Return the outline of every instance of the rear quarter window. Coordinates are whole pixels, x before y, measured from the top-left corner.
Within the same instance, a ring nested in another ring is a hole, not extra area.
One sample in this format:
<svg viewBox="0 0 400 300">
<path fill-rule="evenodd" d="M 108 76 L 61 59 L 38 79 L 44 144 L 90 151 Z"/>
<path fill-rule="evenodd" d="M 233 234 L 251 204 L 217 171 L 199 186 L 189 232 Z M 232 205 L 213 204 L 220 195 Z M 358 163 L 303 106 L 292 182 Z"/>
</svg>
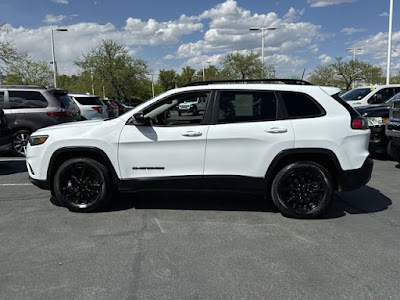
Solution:
<svg viewBox="0 0 400 300">
<path fill-rule="evenodd" d="M 279 92 L 284 102 L 288 118 L 305 118 L 316 117 L 321 116 L 325 114 L 325 112 L 321 106 L 312 98 L 305 94 L 293 92 Z"/>
</svg>

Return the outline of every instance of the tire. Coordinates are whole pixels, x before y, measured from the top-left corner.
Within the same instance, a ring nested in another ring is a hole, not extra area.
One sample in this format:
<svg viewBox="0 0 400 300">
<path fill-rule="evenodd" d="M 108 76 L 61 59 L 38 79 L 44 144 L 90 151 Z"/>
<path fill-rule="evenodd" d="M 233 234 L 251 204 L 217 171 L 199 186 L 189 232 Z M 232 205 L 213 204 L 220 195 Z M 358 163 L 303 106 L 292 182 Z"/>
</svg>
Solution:
<svg viewBox="0 0 400 300">
<path fill-rule="evenodd" d="M 182 115 L 181 111 L 178 110 L 178 116 L 181 116 Z"/>
<path fill-rule="evenodd" d="M 110 175 L 108 169 L 100 163 L 90 158 L 74 158 L 68 160 L 61 165 L 55 174 L 53 186 L 56 197 L 61 203 L 71 211 L 78 212 L 91 212 L 100 210 L 108 204 L 111 198 L 112 192 L 112 183 L 110 180 Z"/>
<path fill-rule="evenodd" d="M 12 147 L 11 152 L 16 156 L 22 157 L 26 156 L 26 145 L 28 144 L 29 138 L 32 132 L 27 130 L 20 130 L 16 132 L 15 132 L 13 136 Z"/>
<path fill-rule="evenodd" d="M 400 145 L 395 143 L 392 142 L 394 141 L 389 141 L 388 148 L 388 157 L 392 160 L 394 160 L 400 163 Z"/>
<path fill-rule="evenodd" d="M 305 219 L 316 218 L 322 215 L 328 207 L 331 202 L 333 191 L 333 186 L 330 173 L 323 166 L 311 161 L 299 161 L 288 165 L 282 168 L 275 177 L 272 183 L 271 192 L 272 200 L 284 216 L 295 218 L 301 218 Z"/>
<path fill-rule="evenodd" d="M 194 107 L 192 112 L 194 116 L 195 115 L 199 115 L 197 114 L 199 113 L 197 107 Z"/>
</svg>

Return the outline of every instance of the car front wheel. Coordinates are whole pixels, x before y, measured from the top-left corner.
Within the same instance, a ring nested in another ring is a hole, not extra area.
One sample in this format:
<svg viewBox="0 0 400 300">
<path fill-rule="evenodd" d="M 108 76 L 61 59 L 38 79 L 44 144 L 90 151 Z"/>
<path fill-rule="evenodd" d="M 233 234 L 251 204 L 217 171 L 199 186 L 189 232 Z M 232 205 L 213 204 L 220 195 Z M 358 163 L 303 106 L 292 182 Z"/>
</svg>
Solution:
<svg viewBox="0 0 400 300">
<path fill-rule="evenodd" d="M 331 175 L 325 168 L 315 162 L 307 161 L 295 162 L 284 167 L 277 174 L 272 183 L 271 193 L 273 201 L 283 215 L 295 218 L 315 218 L 321 216 L 325 211 L 331 202 L 333 190 Z"/>
<path fill-rule="evenodd" d="M 112 192 L 112 185 L 110 181 L 110 175 L 108 169 L 100 163 L 92 159 L 86 158 L 74 158 L 68 160 L 61 165 L 57 171 L 54 178 L 54 191 L 57 199 L 71 211 L 80 212 L 90 212 L 99 210 L 105 206 L 110 200 Z"/>
<path fill-rule="evenodd" d="M 12 149 L 13 154 L 17 156 L 23 157 L 26 156 L 26 148 L 29 141 L 29 138 L 31 134 L 31 132 L 27 130 L 20 130 L 16 132 L 15 132 L 13 136 Z"/>
</svg>

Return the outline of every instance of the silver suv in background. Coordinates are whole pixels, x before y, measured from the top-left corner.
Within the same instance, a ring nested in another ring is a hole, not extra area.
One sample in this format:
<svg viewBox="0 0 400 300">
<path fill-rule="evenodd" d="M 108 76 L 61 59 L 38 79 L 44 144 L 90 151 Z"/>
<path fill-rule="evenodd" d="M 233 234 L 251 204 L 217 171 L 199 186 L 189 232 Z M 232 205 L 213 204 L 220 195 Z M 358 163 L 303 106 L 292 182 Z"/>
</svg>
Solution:
<svg viewBox="0 0 400 300">
<path fill-rule="evenodd" d="M 77 106 L 79 107 L 81 114 L 81 120 L 103 119 L 108 118 L 107 107 L 102 101 L 99 96 L 89 94 L 81 93 L 69 93 L 68 96 L 72 98 Z"/>
<path fill-rule="evenodd" d="M 20 156 L 25 156 L 26 148 L 31 133 L 41 128 L 66 122 L 77 121 L 81 118 L 79 109 L 75 104 L 68 96 L 66 90 L 56 89 L 52 89 L 41 86 L 36 86 L 10 85 L 8 86 L 0 86 L 0 106 L 4 111 L 10 128 L 13 134 L 12 149 L 13 154 Z"/>
</svg>

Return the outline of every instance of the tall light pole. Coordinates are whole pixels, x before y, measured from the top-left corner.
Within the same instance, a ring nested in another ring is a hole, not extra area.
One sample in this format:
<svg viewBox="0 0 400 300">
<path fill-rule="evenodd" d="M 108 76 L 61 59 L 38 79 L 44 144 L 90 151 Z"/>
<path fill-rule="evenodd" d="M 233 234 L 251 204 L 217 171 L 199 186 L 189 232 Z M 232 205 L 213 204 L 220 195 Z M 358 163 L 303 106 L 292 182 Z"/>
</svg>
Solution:
<svg viewBox="0 0 400 300">
<path fill-rule="evenodd" d="M 155 75 L 159 75 L 155 73 L 150 73 L 147 75 L 151 75 L 152 85 L 152 94 L 154 98 L 155 94 L 154 85 L 154 81 L 153 76 Z"/>
<path fill-rule="evenodd" d="M 68 31 L 68 29 L 64 28 L 55 28 L 57 29 L 51 28 L 51 43 L 52 55 L 52 59 L 54 78 L 54 88 L 58 87 L 57 86 L 57 69 L 55 57 L 54 40 L 54 36 L 53 32 L 56 31 Z"/>
<path fill-rule="evenodd" d="M 275 30 L 278 28 L 276 27 L 252 27 L 251 26 L 250 31 L 261 31 L 262 37 L 262 48 L 261 52 L 262 56 L 262 61 L 263 73 L 264 71 L 264 31 L 269 30 Z"/>
<path fill-rule="evenodd" d="M 353 53 L 353 59 L 355 62 L 356 58 L 356 53 L 363 50 L 362 48 L 347 48 L 346 51 L 352 51 Z"/>
<path fill-rule="evenodd" d="M 208 61 L 206 62 L 202 62 L 202 64 L 203 70 L 202 68 L 203 74 L 203 81 L 205 81 L 205 64 L 209 64 L 212 62 Z"/>
<path fill-rule="evenodd" d="M 392 30 L 393 12 L 393 0 L 390 0 L 390 4 L 389 23 L 388 41 L 387 60 L 387 67 L 386 84 L 390 84 L 390 76 L 391 60 L 392 42 Z"/>
</svg>

